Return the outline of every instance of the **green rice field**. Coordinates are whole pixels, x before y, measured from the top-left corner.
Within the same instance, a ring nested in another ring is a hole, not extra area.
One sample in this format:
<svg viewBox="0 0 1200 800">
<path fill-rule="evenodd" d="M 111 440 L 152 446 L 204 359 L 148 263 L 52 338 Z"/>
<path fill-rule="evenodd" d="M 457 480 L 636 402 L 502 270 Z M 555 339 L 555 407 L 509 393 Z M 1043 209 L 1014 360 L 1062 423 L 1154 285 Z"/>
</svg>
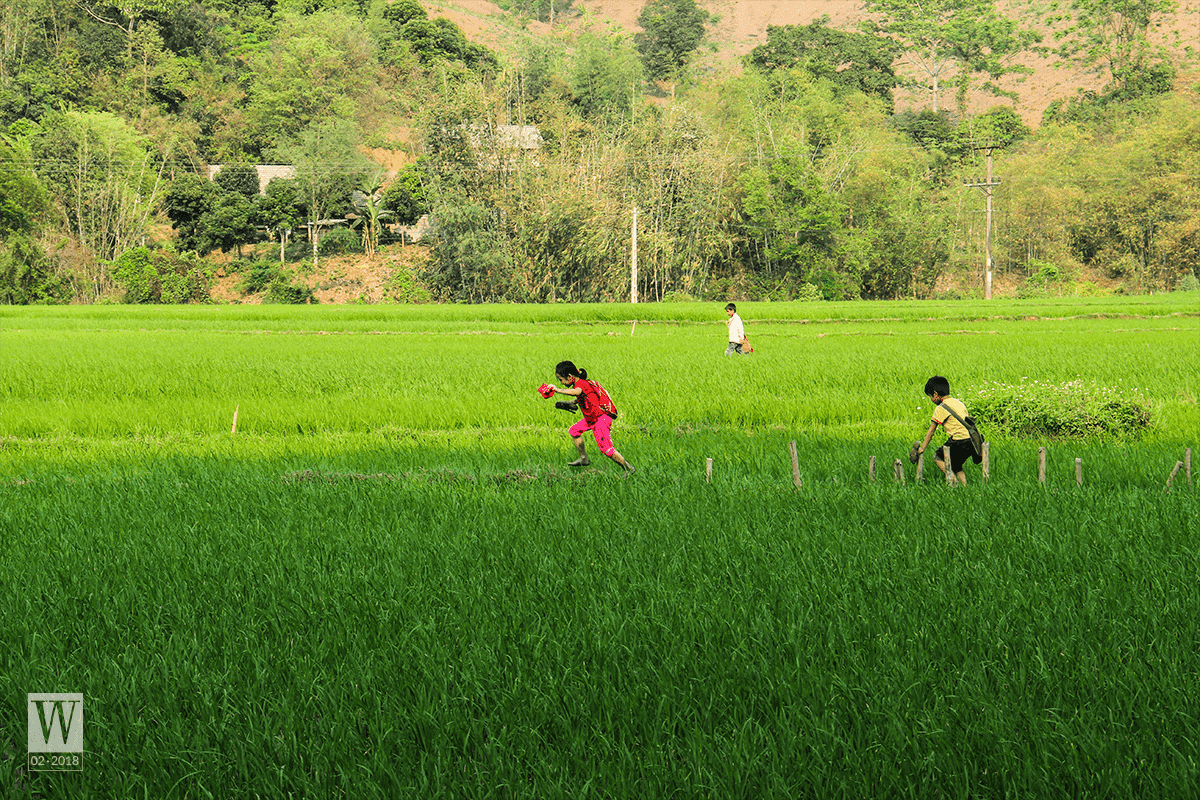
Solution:
<svg viewBox="0 0 1200 800">
<path fill-rule="evenodd" d="M 723 304 L 271 307 L 229 306 L 4 308 L 0 329 L 0 797 L 906 798 L 1195 797 L 1200 775 L 1200 476 L 1172 469 L 1200 444 L 1200 294 L 1040 301 L 738 304 L 756 353 L 726 359 Z M 892 466 L 925 431 L 932 409 L 921 388 L 936 373 L 969 403 L 997 383 L 1053 394 L 1084 383 L 1145 405 L 1152 422 L 1140 435 L 1066 439 L 1013 437 L 979 419 L 990 446 L 989 480 L 968 464 L 969 486 L 953 489 L 930 463 L 896 481 Z M 592 467 L 571 469 L 570 417 L 535 391 L 568 358 L 605 384 L 621 412 L 612 438 L 638 472 L 626 477 L 587 440 Z M 81 770 L 41 771 L 29 760 L 28 693 L 82 692 L 85 711 Z M 1046 449 L 1046 481 L 1038 480 L 1038 449 Z M 796 442 L 798 487 L 788 443 Z"/>
</svg>

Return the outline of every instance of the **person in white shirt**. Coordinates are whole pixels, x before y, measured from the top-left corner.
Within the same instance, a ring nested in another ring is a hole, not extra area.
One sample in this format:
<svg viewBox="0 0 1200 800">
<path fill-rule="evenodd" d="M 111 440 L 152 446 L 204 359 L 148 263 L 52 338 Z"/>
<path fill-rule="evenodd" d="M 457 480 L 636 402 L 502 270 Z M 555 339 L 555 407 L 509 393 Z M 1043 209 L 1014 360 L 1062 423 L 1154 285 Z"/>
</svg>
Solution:
<svg viewBox="0 0 1200 800">
<path fill-rule="evenodd" d="M 728 303 L 725 308 L 727 314 L 728 340 L 728 345 L 725 351 L 726 356 L 738 354 L 746 355 L 750 351 L 743 348 L 747 343 L 743 321 L 737 313 L 735 303 Z"/>
</svg>

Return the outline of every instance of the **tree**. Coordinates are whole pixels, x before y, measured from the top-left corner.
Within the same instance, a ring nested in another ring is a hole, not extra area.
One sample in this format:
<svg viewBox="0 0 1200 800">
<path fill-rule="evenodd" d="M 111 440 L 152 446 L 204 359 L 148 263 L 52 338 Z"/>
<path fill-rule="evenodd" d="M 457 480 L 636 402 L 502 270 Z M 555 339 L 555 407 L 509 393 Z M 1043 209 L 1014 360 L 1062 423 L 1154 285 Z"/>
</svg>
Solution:
<svg viewBox="0 0 1200 800">
<path fill-rule="evenodd" d="M 415 19 L 428 19 L 428 14 L 424 8 L 417 0 L 398 0 L 384 7 L 382 14 L 383 19 L 387 21 L 393 26 L 398 29 L 402 28 L 409 21 Z"/>
<path fill-rule="evenodd" d="M 401 170 L 385 190 L 381 199 L 381 208 L 392 213 L 395 220 L 404 225 L 411 225 L 416 223 L 420 216 L 429 212 L 429 203 L 427 199 L 425 185 L 429 178 L 423 158 L 414 164 L 408 165 Z"/>
<path fill-rule="evenodd" d="M 304 209 L 300 194 L 300 188 L 296 179 L 288 179 L 276 178 L 269 182 L 264 195 L 257 199 L 258 217 L 268 229 L 278 235 L 280 246 L 280 263 L 284 264 L 287 238 L 304 218 Z"/>
<path fill-rule="evenodd" d="M 903 45 L 909 61 L 923 76 L 929 87 L 933 111 L 938 111 L 942 86 L 948 84 L 957 87 L 960 104 L 964 103 L 972 75 L 983 73 L 994 79 L 1013 72 L 1029 72 L 1028 68 L 1010 65 L 1010 59 L 1040 39 L 1033 31 L 1018 30 L 1016 23 L 998 13 L 992 0 L 866 0 L 865 5 L 869 12 L 882 16 L 882 20 L 864 24 L 865 32 L 892 37 Z M 1001 93 L 994 84 L 986 83 L 984 88 L 994 93 Z"/>
<path fill-rule="evenodd" d="M 327 214 L 349 210 L 352 192 L 370 168 L 369 162 L 356 151 L 359 139 L 357 128 L 351 121 L 332 119 L 316 123 L 305 130 L 295 139 L 275 149 L 274 154 L 283 163 L 290 163 L 295 166 L 299 193 L 308 215 L 314 267 L 318 261 L 319 224 Z"/>
<path fill-rule="evenodd" d="M 842 228 L 842 209 L 837 198 L 826 191 L 811 165 L 802 160 L 793 158 L 777 158 L 767 165 L 750 169 L 742 176 L 744 221 L 748 235 L 763 242 L 767 272 L 791 272 L 805 280 L 819 277 L 820 273 L 831 268 L 836 243 Z"/>
<path fill-rule="evenodd" d="M 366 213 L 365 217 L 361 217 L 361 237 L 364 253 L 369 258 L 374 258 L 378 248 L 381 229 L 380 221 L 383 210 L 379 195 L 384 183 L 385 175 L 381 170 L 375 170 L 361 178 L 357 191 L 364 196 L 363 206 Z"/>
<path fill-rule="evenodd" d="M 574 102 L 584 115 L 591 118 L 611 121 L 630 120 L 636 89 L 642 82 L 642 69 L 635 53 L 631 51 L 627 41 L 619 36 L 601 38 L 591 34 L 584 34 L 578 38 L 578 51 L 571 78 L 571 85 Z"/>
<path fill-rule="evenodd" d="M 253 165 L 244 163 L 231 163 L 223 165 L 214 178 L 214 182 L 225 191 L 231 193 L 239 195 L 249 200 L 253 198 L 259 194 L 259 178 L 257 170 Z"/>
<path fill-rule="evenodd" d="M 99 297 L 109 286 L 104 264 L 125 250 L 142 243 L 149 230 L 166 186 L 162 173 L 167 159 L 152 149 L 148 140 L 119 118 L 107 113 L 67 111 L 53 113 L 44 117 L 34 145 L 35 155 L 42 163 L 42 177 L 61 200 L 71 233 L 90 259 L 86 278 L 92 299 Z"/>
<path fill-rule="evenodd" d="M 241 258 L 241 245 L 253 240 L 257 234 L 255 223 L 255 207 L 250 199 L 236 192 L 222 191 L 215 195 L 212 207 L 200 218 L 200 246 L 197 251 L 203 256 L 217 249 L 226 252 L 236 248 L 238 257 Z"/>
<path fill-rule="evenodd" d="M 840 31 L 827 27 L 829 19 L 827 15 L 805 26 L 767 26 L 768 42 L 753 49 L 745 62 L 767 73 L 777 69 L 803 68 L 813 76 L 882 99 L 889 114 L 893 108 L 893 91 L 901 83 L 893 69 L 892 64 L 902 51 L 900 44 L 892 39 L 874 35 Z"/>
<path fill-rule="evenodd" d="M 446 293 L 450 299 L 474 303 L 490 302 L 506 297 L 509 262 L 502 235 L 493 212 L 482 205 L 461 195 L 439 205 L 428 277 L 431 283 Z"/>
<path fill-rule="evenodd" d="M 643 31 L 634 35 L 634 42 L 647 74 L 652 79 L 673 79 L 688 62 L 704 36 L 706 24 L 710 18 L 707 12 L 697 6 L 695 0 L 650 0 L 639 15 L 638 22 Z"/>
<path fill-rule="evenodd" d="M 1111 90 L 1118 91 L 1138 82 L 1147 80 L 1145 76 L 1156 68 L 1160 69 L 1165 56 L 1152 47 L 1148 35 L 1149 29 L 1177 8 L 1176 0 L 1072 0 L 1068 7 L 1050 18 L 1051 22 L 1060 25 L 1067 23 L 1064 32 L 1058 35 L 1061 43 L 1055 52 L 1064 58 L 1081 61 L 1099 72 L 1107 73 Z"/>
<path fill-rule="evenodd" d="M 512 13 L 532 18 L 554 24 L 555 16 L 570 9 L 574 0 L 508 0 L 501 5 Z"/>
<path fill-rule="evenodd" d="M 62 302 L 66 293 L 66 288 L 43 251 L 26 232 L 12 234 L 0 243 L 0 304 L 33 304 Z"/>
<path fill-rule="evenodd" d="M 499 70 L 499 62 L 496 56 L 484 46 L 470 42 L 456 24 L 445 18 L 432 19 L 417 17 L 406 22 L 400 30 L 400 37 L 408 43 L 414 53 L 423 64 L 429 65 L 441 60 L 456 61 L 474 71 L 491 75 Z"/>
<path fill-rule="evenodd" d="M 219 188 L 213 183 L 193 173 L 185 173 L 171 182 L 164 194 L 163 201 L 164 210 L 178 234 L 180 250 L 198 251 L 202 246 L 201 219 L 211 210 L 215 193 Z"/>
<path fill-rule="evenodd" d="M 354 119 L 357 112 L 372 104 L 358 101 L 382 83 L 374 42 L 361 20 L 340 12 L 321 12 L 310 16 L 282 18 L 277 33 L 266 48 L 255 54 L 251 64 L 251 79 L 245 122 L 254 129 L 252 148 L 260 153 L 295 140 L 305 129 L 329 118 Z"/>
<path fill-rule="evenodd" d="M 45 189 L 31 172 L 32 154 L 31 143 L 27 137 L 5 137 L 0 137 L 0 240 L 13 233 L 27 233 L 33 231 L 39 219 L 49 211 L 50 203 Z"/>
</svg>

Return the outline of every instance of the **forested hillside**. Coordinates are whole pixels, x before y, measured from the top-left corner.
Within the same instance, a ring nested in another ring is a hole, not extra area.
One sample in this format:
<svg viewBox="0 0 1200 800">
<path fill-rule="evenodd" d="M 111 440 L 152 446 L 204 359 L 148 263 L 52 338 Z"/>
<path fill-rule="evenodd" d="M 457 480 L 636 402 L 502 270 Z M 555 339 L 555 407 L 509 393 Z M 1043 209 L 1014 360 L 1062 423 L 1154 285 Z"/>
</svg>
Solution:
<svg viewBox="0 0 1200 800">
<path fill-rule="evenodd" d="M 747 0 L 505 0 L 436 4 L 405 0 L 204 0 L 10 0 L 0 7 L 0 302 L 207 302 L 215 298 L 310 302 L 328 264 L 385 266 L 383 300 L 523 303 L 628 299 L 635 223 L 639 299 L 837 299 L 982 294 L 987 250 L 986 193 L 992 198 L 991 254 L 998 292 L 1025 294 L 1140 292 L 1195 287 L 1200 266 L 1200 80 L 1195 63 L 1197 3 L 1162 0 L 971 0 L 757 3 Z M 404 244 L 402 228 L 422 220 L 420 245 Z"/>
</svg>

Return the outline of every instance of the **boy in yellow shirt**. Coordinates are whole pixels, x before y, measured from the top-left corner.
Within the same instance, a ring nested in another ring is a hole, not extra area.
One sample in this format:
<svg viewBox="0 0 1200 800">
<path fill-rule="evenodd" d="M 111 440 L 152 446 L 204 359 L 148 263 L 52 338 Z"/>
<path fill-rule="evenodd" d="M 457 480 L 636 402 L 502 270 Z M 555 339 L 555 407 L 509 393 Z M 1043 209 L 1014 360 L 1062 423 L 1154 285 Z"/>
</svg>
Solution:
<svg viewBox="0 0 1200 800">
<path fill-rule="evenodd" d="M 978 463 L 983 460 L 975 451 L 967 428 L 951 413 L 951 409 L 965 420 L 969 413 L 961 400 L 949 396 L 950 389 L 947 377 L 935 376 L 927 381 L 924 390 L 935 406 L 930 426 L 922 442 L 914 447 L 910 455 L 910 461 L 915 463 L 928 446 L 939 425 L 943 426 L 948 438 L 944 446 L 948 446 L 950 451 L 950 468 L 961 485 L 967 485 L 967 480 L 963 468 L 968 458 Z M 935 464 L 945 472 L 946 466 L 942 459 L 942 448 L 938 447 L 935 456 Z"/>
</svg>

